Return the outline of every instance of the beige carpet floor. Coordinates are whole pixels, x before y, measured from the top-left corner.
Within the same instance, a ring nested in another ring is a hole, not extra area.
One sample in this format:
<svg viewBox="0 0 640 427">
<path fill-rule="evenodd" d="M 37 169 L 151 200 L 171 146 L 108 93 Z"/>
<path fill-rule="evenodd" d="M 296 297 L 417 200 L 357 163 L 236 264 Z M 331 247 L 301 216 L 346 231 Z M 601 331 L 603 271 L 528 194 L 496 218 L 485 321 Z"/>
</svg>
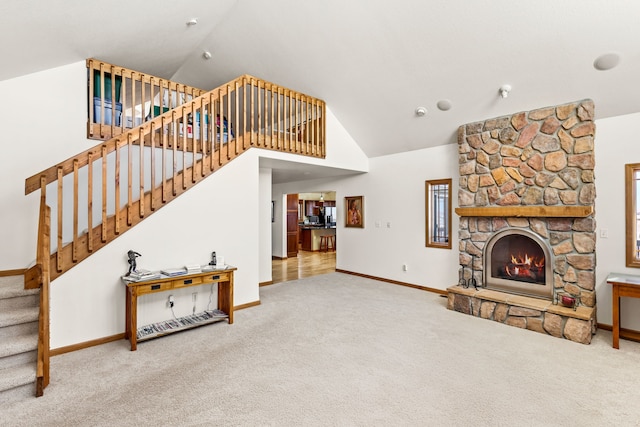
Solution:
<svg viewBox="0 0 640 427">
<path fill-rule="evenodd" d="M 431 293 L 339 273 L 334 273 L 260 288 L 262 305 L 236 312 L 235 325 L 220 323 L 141 343 L 133 353 L 124 340 L 54 357 L 51 366 L 52 380 L 43 397 L 22 400 L 0 408 L 0 426 L 560 426 L 640 426 L 640 344 L 623 340 L 619 351 L 611 348 L 611 333 L 599 330 L 591 345 L 583 345 L 446 310 L 446 299 Z"/>
</svg>

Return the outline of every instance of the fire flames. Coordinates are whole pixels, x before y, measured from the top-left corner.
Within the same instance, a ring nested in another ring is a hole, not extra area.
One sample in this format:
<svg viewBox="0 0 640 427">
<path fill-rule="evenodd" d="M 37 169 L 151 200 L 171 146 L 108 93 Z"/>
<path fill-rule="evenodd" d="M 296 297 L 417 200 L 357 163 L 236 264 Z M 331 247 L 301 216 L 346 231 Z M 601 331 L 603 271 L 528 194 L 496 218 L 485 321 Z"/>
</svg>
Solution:
<svg viewBox="0 0 640 427">
<path fill-rule="evenodd" d="M 523 278 L 537 280 L 541 272 L 544 274 L 544 257 L 533 257 L 526 254 L 524 256 L 520 255 L 516 256 L 511 254 L 511 262 L 505 266 L 505 272 L 507 276 L 515 278 Z"/>
</svg>

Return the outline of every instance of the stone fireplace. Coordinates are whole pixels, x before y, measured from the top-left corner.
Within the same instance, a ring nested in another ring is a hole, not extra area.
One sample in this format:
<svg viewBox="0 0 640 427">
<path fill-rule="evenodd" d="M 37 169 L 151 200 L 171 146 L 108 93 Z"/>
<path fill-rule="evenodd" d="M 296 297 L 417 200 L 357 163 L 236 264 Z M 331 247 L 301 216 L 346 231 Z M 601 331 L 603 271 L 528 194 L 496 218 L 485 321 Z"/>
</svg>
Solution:
<svg viewBox="0 0 640 427">
<path fill-rule="evenodd" d="M 595 197 L 594 154 L 594 105 L 590 99 L 577 102 L 525 112 L 461 126 L 458 133 L 460 184 L 458 194 L 460 273 L 461 283 L 476 283 L 479 287 L 457 285 L 448 289 L 448 308 L 476 316 L 588 344 L 596 328 L 595 267 L 595 231 L 594 208 Z"/>
</svg>

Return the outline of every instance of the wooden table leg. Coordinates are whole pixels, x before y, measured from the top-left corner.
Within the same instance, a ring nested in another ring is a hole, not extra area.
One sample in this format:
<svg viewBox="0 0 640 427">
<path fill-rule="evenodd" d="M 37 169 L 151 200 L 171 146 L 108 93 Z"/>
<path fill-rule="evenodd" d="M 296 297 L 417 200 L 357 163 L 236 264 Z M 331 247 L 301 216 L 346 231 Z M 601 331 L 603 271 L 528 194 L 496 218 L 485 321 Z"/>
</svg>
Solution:
<svg viewBox="0 0 640 427">
<path fill-rule="evenodd" d="M 129 336 L 131 347 L 131 351 L 137 351 L 137 295 L 133 291 L 130 298 L 130 322 L 129 326 L 130 332 L 130 338 Z"/>
<path fill-rule="evenodd" d="M 125 292 L 126 297 L 125 306 L 125 339 L 129 340 L 130 338 L 131 331 L 130 327 L 131 323 L 130 318 L 131 320 L 131 313 L 130 309 L 131 303 L 131 289 L 128 287 L 126 287 Z"/>
<path fill-rule="evenodd" d="M 233 283 L 231 278 L 228 282 L 218 282 L 218 309 L 224 311 L 228 316 L 228 323 L 233 325 Z"/>
<path fill-rule="evenodd" d="M 612 288 L 612 309 L 613 325 L 612 329 L 613 341 L 613 348 L 619 349 L 620 323 L 620 312 L 619 308 L 620 300 L 619 290 L 619 286 L 614 284 Z"/>
</svg>

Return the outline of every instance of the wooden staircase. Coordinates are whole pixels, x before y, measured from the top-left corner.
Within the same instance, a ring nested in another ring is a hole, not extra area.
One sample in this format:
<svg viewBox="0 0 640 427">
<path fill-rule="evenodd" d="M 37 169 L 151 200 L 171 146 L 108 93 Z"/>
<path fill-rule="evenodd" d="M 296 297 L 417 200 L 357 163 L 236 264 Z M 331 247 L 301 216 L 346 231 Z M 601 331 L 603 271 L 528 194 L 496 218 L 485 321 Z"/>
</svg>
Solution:
<svg viewBox="0 0 640 427">
<path fill-rule="evenodd" d="M 49 282 L 60 276 L 173 200 L 251 148 L 260 148 L 319 158 L 325 157 L 325 105 L 322 101 L 251 76 L 245 75 L 207 92 L 191 91 L 191 96 L 183 103 L 158 115 L 145 115 L 133 120 L 144 121 L 139 126 L 127 128 L 119 110 L 130 111 L 141 110 L 160 96 L 154 96 L 153 81 L 159 81 L 155 95 L 178 87 L 174 83 L 94 60 L 88 60 L 88 93 L 91 99 L 96 92 L 93 86 L 97 69 L 100 74 L 101 94 L 105 95 L 105 75 L 113 81 L 119 76 L 125 80 L 123 87 L 136 87 L 135 83 L 126 80 L 138 76 L 141 88 L 140 105 L 123 106 L 106 111 L 104 97 L 101 104 L 101 124 L 92 123 L 95 117 L 93 107 L 89 107 L 88 136 L 94 138 L 105 134 L 108 139 L 77 155 L 56 164 L 26 179 L 25 195 L 40 189 L 41 201 L 38 240 L 37 264 L 25 273 L 25 288 L 40 289 L 40 311 L 37 396 L 49 382 L 48 303 Z M 113 83 L 110 99 L 117 99 Z M 103 122 L 109 112 L 112 116 L 108 125 Z M 151 89 L 145 94 L 146 82 L 151 82 Z"/>
</svg>

